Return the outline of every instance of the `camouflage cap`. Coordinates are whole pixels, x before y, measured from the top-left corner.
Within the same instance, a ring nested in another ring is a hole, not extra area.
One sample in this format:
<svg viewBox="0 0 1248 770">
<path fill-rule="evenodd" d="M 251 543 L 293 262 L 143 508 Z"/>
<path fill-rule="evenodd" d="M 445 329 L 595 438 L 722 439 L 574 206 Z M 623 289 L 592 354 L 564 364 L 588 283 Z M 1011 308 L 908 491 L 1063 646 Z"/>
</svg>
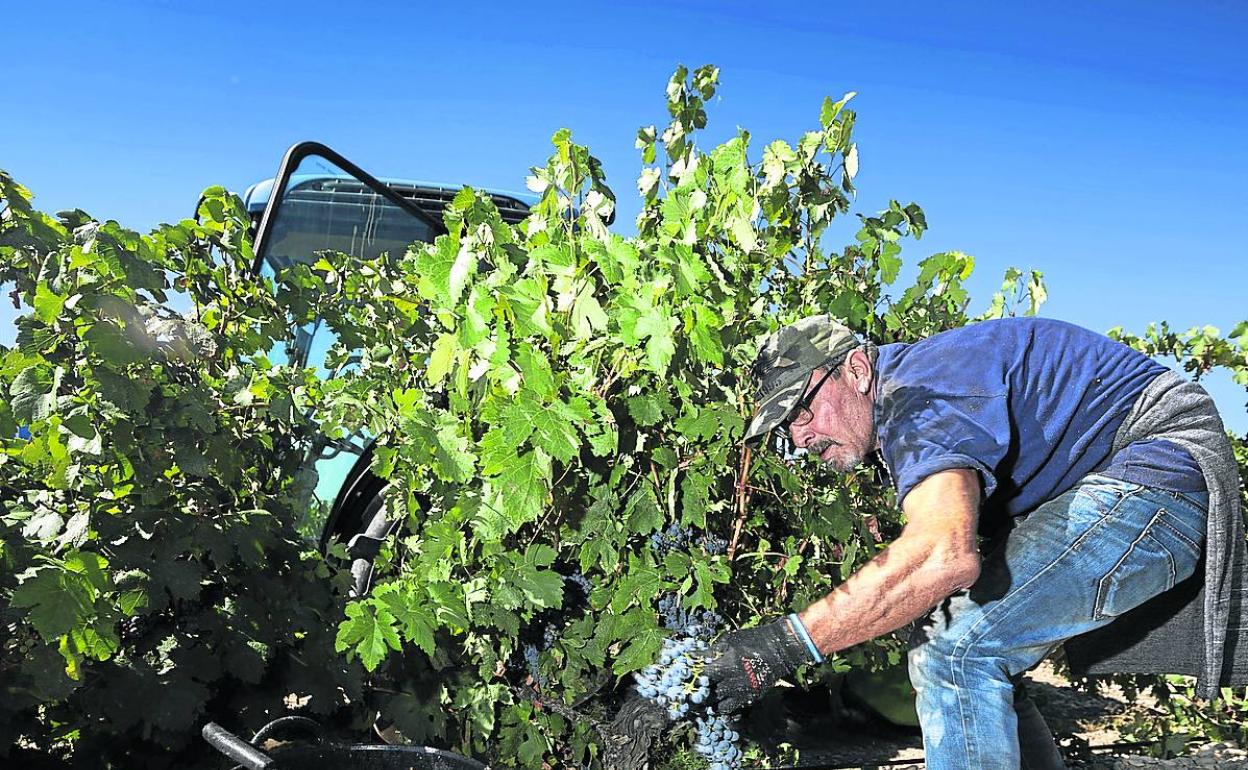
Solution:
<svg viewBox="0 0 1248 770">
<path fill-rule="evenodd" d="M 757 442 L 786 419 L 804 395 L 813 371 L 828 364 L 838 365 L 847 353 L 862 344 L 854 333 L 828 315 L 818 315 L 804 318 L 775 332 L 763 342 L 751 372 L 756 404 L 754 414 L 745 436 L 746 443 Z"/>
</svg>

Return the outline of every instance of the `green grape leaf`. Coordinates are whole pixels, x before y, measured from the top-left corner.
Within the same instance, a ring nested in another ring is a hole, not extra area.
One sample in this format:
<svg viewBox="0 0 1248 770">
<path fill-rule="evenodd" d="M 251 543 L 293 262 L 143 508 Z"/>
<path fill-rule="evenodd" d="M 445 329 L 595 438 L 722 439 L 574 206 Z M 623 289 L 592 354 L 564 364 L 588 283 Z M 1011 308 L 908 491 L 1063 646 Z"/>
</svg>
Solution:
<svg viewBox="0 0 1248 770">
<path fill-rule="evenodd" d="M 410 589 L 402 588 L 394 584 L 388 584 L 377 589 L 374 593 L 375 598 L 382 603 L 397 622 L 404 638 L 413 643 L 428 655 L 434 655 L 434 636 L 435 620 L 428 608 L 422 605 Z"/>
<path fill-rule="evenodd" d="M 903 261 L 898 256 L 902 250 L 900 244 L 894 243 L 886 243 L 882 248 L 879 260 L 881 275 L 880 279 L 883 284 L 891 285 L 897 278 Z"/>
<path fill-rule="evenodd" d="M 57 321 L 68 297 L 54 292 L 45 283 L 41 283 L 36 286 L 34 305 L 36 317 L 45 324 L 51 325 Z"/>
<path fill-rule="evenodd" d="M 645 395 L 637 395 L 629 398 L 627 402 L 630 415 L 637 424 L 646 427 L 658 424 L 663 418 L 662 407 L 659 400 L 653 396 Z"/>
<path fill-rule="evenodd" d="M 724 351 L 719 332 L 722 322 L 714 310 L 700 303 L 693 303 L 688 310 L 688 315 L 692 317 L 692 323 L 688 325 L 689 339 L 694 353 L 702 361 L 722 367 L 724 361 Z"/>
<path fill-rule="evenodd" d="M 448 582 L 432 582 L 426 584 L 425 588 L 433 605 L 435 617 L 439 624 L 449 628 L 453 631 L 464 631 L 470 626 L 470 620 L 467 605 L 465 601 L 463 584 Z"/>
<path fill-rule="evenodd" d="M 675 352 L 675 335 L 679 322 L 660 307 L 651 307 L 637 319 L 636 333 L 639 338 L 648 338 L 646 343 L 647 363 L 651 371 L 661 376 L 665 374 L 668 366 Z"/>
<path fill-rule="evenodd" d="M 586 434 L 587 439 L 590 444 L 592 454 L 597 457 L 610 457 L 618 453 L 618 432 L 612 424 L 600 424 Z"/>
<path fill-rule="evenodd" d="M 516 565 L 513 571 L 507 574 L 506 578 L 521 591 L 527 604 L 538 609 L 561 607 L 563 599 L 563 579 L 560 574 L 552 570 L 541 568 L 528 559 L 527 554 L 524 562 Z"/>
<path fill-rule="evenodd" d="M 546 399 L 554 395 L 556 390 L 555 380 L 551 368 L 550 363 L 544 354 L 526 342 L 518 344 L 515 353 L 515 361 L 521 372 L 525 390 L 532 392 L 542 399 Z"/>
<path fill-rule="evenodd" d="M 573 305 L 571 319 L 572 327 L 577 338 L 584 339 L 591 337 L 594 333 L 604 331 L 608 324 L 608 316 L 594 295 L 593 287 L 587 285 L 578 295 Z"/>
<path fill-rule="evenodd" d="M 121 328 L 116 322 L 109 320 L 100 320 L 93 324 L 83 335 L 83 339 L 94 356 L 106 363 L 119 368 L 137 362 L 145 358 L 144 347 L 150 349 L 150 340 L 145 340 L 149 345 L 142 345 L 139 339 L 145 336 L 138 333 L 134 327 Z"/>
<path fill-rule="evenodd" d="M 153 563 L 150 573 L 152 591 L 167 591 L 172 598 L 179 600 L 189 600 L 198 598 L 202 585 L 204 570 L 200 564 L 190 561 L 174 559 L 165 559 Z"/>
<path fill-rule="evenodd" d="M 371 602 L 355 602 L 347 605 L 346 612 L 347 619 L 340 623 L 335 640 L 335 651 L 358 655 L 367 670 L 374 671 L 390 650 L 401 650 L 401 643 L 395 628 L 395 618 L 388 610 Z"/>
<path fill-rule="evenodd" d="M 120 640 L 111 624 L 96 623 L 95 624 L 71 629 L 67 636 L 61 639 L 62 652 L 69 651 L 76 655 L 100 661 L 106 660 L 113 656 L 120 648 Z"/>
<path fill-rule="evenodd" d="M 69 575 L 82 576 L 93 600 L 95 595 L 113 589 L 113 583 L 107 572 L 108 562 L 105 558 L 96 553 L 88 551 L 73 551 L 66 555 L 64 563 L 68 579 Z"/>
<path fill-rule="evenodd" d="M 146 589 L 142 588 L 135 588 L 121 592 L 118 597 L 118 606 L 124 615 L 128 616 L 134 616 L 141 610 L 148 606 L 149 601 Z"/>
<path fill-rule="evenodd" d="M 418 745 L 436 742 L 441 739 L 446 728 L 447 717 L 438 698 L 429 699 L 412 694 L 402 692 L 394 695 L 381 706 L 381 713 L 397 727 L 405 741 Z"/>
<path fill-rule="evenodd" d="M 444 379 L 450 371 L 458 352 L 458 339 L 454 334 L 445 333 L 440 335 L 434 344 L 426 373 L 426 377 L 430 383 L 436 385 Z"/>
<path fill-rule="evenodd" d="M 618 283 L 625 282 L 637 273 L 640 262 L 640 255 L 637 246 L 617 235 L 612 235 L 606 247 L 607 259 L 602 260 L 603 269 L 609 280 Z"/>
<path fill-rule="evenodd" d="M 551 470 L 549 457 L 539 448 L 516 456 L 490 481 L 493 492 L 490 507 L 505 516 L 513 529 L 539 518 L 545 506 Z"/>
<path fill-rule="evenodd" d="M 696 295 L 706 283 L 710 281 L 712 277 L 701 257 L 694 252 L 691 246 L 684 244 L 676 244 L 671 247 L 675 253 L 677 269 L 676 274 L 677 284 L 677 291 L 685 295 Z"/>
<path fill-rule="evenodd" d="M 690 600 L 692 606 L 714 609 L 716 605 L 714 594 L 714 584 L 726 584 L 730 578 L 727 568 L 718 563 L 712 564 L 702 561 L 695 560 L 693 566 L 696 588 Z"/>
<path fill-rule="evenodd" d="M 442 306 L 451 306 L 455 302 L 451 292 L 451 273 L 459 252 L 459 239 L 449 236 L 439 236 L 432 245 L 424 246 L 417 251 L 417 273 L 420 277 L 418 290 L 425 299 L 438 301 Z"/>
<path fill-rule="evenodd" d="M 660 508 L 652 486 L 648 483 L 642 483 L 630 497 L 626 506 L 625 513 L 627 521 L 626 527 L 633 532 L 647 534 L 659 529 L 663 523 L 663 513 Z"/>
<path fill-rule="evenodd" d="M 533 336 L 548 336 L 552 331 L 549 319 L 549 300 L 547 296 L 545 282 L 537 277 L 527 277 L 503 288 L 501 294 L 507 301 L 514 318 L 516 335 L 521 338 Z"/>
<path fill-rule="evenodd" d="M 501 422 L 488 430 L 480 442 L 480 454 L 482 465 L 482 472 L 488 475 L 497 475 L 514 460 L 520 447 L 533 432 L 534 426 L 524 406 L 513 403 L 501 414 Z"/>
<path fill-rule="evenodd" d="M 476 347 L 479 343 L 488 338 L 490 334 L 492 317 L 496 305 L 496 301 L 488 288 L 479 284 L 472 287 L 464 312 L 464 318 L 459 330 L 461 346 L 470 349 Z"/>
<path fill-rule="evenodd" d="M 23 369 L 13 381 L 10 387 L 11 401 L 10 405 L 14 418 L 21 424 L 28 425 L 45 420 L 56 409 L 56 387 L 59 382 L 59 372 L 55 375 L 46 365 L 36 364 Z"/>
<path fill-rule="evenodd" d="M 683 478 L 681 482 L 681 521 L 686 524 L 701 528 L 706 527 L 706 515 L 710 498 L 710 485 L 713 478 L 704 473 L 690 470 Z"/>
<path fill-rule="evenodd" d="M 13 591 L 11 603 L 14 607 L 29 609 L 28 620 L 45 641 L 52 641 L 68 633 L 73 628 L 85 622 L 92 611 L 93 598 L 78 581 L 69 579 L 58 569 L 49 567 L 40 570 L 32 577 L 26 579 Z"/>
<path fill-rule="evenodd" d="M 720 427 L 717 410 L 712 407 L 705 407 L 679 417 L 673 423 L 675 428 L 689 440 L 694 441 L 704 441 L 713 437 Z"/>
<path fill-rule="evenodd" d="M 533 431 L 529 438 L 530 443 L 562 462 L 568 462 L 578 453 L 580 443 L 575 423 L 581 416 L 568 404 L 557 400 L 549 404 L 540 404 L 530 398 L 526 398 L 523 391 L 514 408 L 524 410 L 532 424 Z"/>
<path fill-rule="evenodd" d="M 539 730 L 534 727 L 523 729 L 524 736 L 517 751 L 517 756 L 524 767 L 537 765 L 549 748 L 547 741 Z"/>
<path fill-rule="evenodd" d="M 475 273 L 479 260 L 478 255 L 465 244 L 461 244 L 451 265 L 447 280 L 447 292 L 448 304 L 457 304 L 461 295 L 471 275 Z"/>
<path fill-rule="evenodd" d="M 650 601 L 662 592 L 664 585 L 661 574 L 654 568 L 634 556 L 630 555 L 628 568 L 611 597 L 610 606 L 612 612 L 620 614 L 633 604 L 648 606 Z"/>
<path fill-rule="evenodd" d="M 653 461 L 660 466 L 666 469 L 675 469 L 679 462 L 679 458 L 675 451 L 669 447 L 663 446 L 659 446 L 654 449 L 651 455 Z"/>
<path fill-rule="evenodd" d="M 436 436 L 436 468 L 439 476 L 447 481 L 462 483 L 469 481 L 474 475 L 476 462 L 476 458 L 469 448 L 471 444 L 470 439 L 459 434 L 462 426 L 453 415 L 439 415 Z"/>
<path fill-rule="evenodd" d="M 662 630 L 656 627 L 648 627 L 629 633 L 629 642 L 613 662 L 612 670 L 618 677 L 641 669 L 655 661 L 666 635 Z"/>
</svg>

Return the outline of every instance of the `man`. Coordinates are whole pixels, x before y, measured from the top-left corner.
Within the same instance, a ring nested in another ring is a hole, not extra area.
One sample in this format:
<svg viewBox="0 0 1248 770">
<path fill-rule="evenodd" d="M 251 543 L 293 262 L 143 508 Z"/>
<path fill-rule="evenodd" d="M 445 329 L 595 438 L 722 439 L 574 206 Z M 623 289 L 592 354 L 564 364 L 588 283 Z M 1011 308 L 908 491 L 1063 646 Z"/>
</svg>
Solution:
<svg viewBox="0 0 1248 770">
<path fill-rule="evenodd" d="M 1021 675 L 1063 642 L 1076 673 L 1187 673 L 1199 676 L 1202 697 L 1216 696 L 1217 687 L 1248 682 L 1248 623 L 1243 622 L 1245 550 L 1235 460 L 1215 407 L 1204 391 L 1147 357 L 1103 336 L 1057 320 L 1025 318 L 986 321 L 908 344 L 869 345 L 827 316 L 813 316 L 782 329 L 764 341 L 753 372 L 758 405 L 745 439 L 755 443 L 776 433 L 843 472 L 878 451 L 906 518 L 903 534 L 838 588 L 797 615 L 727 635 L 707 651 L 707 670 L 720 711 L 739 711 L 800 666 L 913 623 L 908 660 L 929 770 L 1061 766 L 1060 755 L 1034 707 L 1014 694 Z M 995 535 L 979 550 L 978 534 Z"/>
</svg>

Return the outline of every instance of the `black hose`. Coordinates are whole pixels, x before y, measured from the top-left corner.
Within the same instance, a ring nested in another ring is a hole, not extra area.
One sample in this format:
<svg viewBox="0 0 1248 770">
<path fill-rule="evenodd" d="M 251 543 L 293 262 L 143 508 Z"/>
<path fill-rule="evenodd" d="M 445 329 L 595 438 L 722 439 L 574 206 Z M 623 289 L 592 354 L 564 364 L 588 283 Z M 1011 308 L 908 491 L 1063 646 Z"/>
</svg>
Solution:
<svg viewBox="0 0 1248 770">
<path fill-rule="evenodd" d="M 278 733 L 284 733 L 278 738 L 283 738 L 288 734 L 288 728 L 293 728 L 294 733 L 302 733 L 314 739 L 319 743 L 323 737 L 323 728 L 318 722 L 306 717 L 293 715 L 276 719 L 263 726 L 254 735 L 250 742 L 254 745 L 274 737 Z"/>
<path fill-rule="evenodd" d="M 273 760 L 266 754 L 214 722 L 210 722 L 203 727 L 201 735 L 217 751 L 248 770 L 272 770 L 275 766 Z"/>
</svg>

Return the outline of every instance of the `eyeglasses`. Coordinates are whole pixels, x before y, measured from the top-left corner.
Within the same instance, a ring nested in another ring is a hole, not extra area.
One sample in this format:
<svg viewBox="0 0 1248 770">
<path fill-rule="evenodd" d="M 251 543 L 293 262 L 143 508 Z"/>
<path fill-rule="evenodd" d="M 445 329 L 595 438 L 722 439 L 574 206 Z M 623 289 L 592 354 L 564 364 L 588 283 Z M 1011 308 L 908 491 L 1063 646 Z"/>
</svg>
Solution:
<svg viewBox="0 0 1248 770">
<path fill-rule="evenodd" d="M 802 397 L 792 410 L 789 416 L 777 426 L 782 435 L 787 435 L 791 427 L 800 427 L 809 423 L 814 417 L 813 412 L 810 407 L 819 390 L 829 377 L 835 376 L 839 369 L 839 365 L 828 369 L 814 387 Z"/>
</svg>

